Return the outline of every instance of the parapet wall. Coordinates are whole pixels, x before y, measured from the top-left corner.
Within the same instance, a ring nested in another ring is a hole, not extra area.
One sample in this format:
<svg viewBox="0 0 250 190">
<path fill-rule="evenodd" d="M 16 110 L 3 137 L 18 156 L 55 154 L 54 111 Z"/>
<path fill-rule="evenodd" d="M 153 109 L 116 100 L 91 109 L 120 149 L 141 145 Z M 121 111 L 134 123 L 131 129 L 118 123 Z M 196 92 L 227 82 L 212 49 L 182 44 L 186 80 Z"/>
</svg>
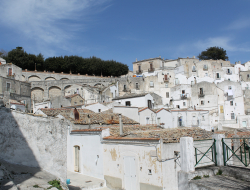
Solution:
<svg viewBox="0 0 250 190">
<path fill-rule="evenodd" d="M 56 176 L 65 182 L 67 174 L 67 131 L 68 123 L 60 119 L 55 118 L 51 118 L 37 117 L 21 113 L 5 108 L 0 108 L 0 158 L 8 162 L 32 167 L 37 167 L 50 173 Z"/>
</svg>

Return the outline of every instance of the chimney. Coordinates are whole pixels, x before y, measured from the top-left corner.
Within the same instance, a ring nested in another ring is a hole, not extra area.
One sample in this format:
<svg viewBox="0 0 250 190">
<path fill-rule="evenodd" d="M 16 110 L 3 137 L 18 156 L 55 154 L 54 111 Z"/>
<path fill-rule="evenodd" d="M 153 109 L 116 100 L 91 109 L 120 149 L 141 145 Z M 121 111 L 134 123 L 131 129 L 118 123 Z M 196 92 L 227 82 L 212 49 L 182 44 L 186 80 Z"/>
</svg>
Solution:
<svg viewBox="0 0 250 190">
<path fill-rule="evenodd" d="M 123 115 L 119 114 L 119 118 L 120 130 L 120 136 L 123 136 L 123 129 L 122 116 Z"/>
</svg>

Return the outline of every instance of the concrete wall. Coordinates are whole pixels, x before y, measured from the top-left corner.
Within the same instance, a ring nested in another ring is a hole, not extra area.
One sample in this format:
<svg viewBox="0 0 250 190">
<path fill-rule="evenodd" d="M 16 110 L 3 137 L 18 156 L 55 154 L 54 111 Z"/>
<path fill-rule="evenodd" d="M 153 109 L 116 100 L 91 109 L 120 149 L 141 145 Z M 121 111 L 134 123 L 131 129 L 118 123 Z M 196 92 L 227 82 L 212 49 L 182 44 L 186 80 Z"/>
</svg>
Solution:
<svg viewBox="0 0 250 190">
<path fill-rule="evenodd" d="M 139 122 L 138 107 L 121 106 L 120 106 L 114 106 L 113 109 L 113 113 L 120 113 L 125 116 L 138 122 Z"/>
<path fill-rule="evenodd" d="M 40 168 L 49 172 L 54 175 L 58 176 L 60 178 L 64 181 L 66 180 L 67 162 L 67 129 L 68 123 L 60 119 L 53 118 L 49 118 L 35 117 L 31 115 L 24 114 L 4 108 L 0 108 L 0 132 L 0 158 L 11 163 Z"/>
<path fill-rule="evenodd" d="M 95 103 L 97 104 L 94 104 L 84 107 L 85 108 L 95 112 L 95 113 L 99 113 L 99 108 L 101 113 L 102 112 L 105 111 L 109 109 L 108 107 L 103 105 L 99 103 Z"/>
<path fill-rule="evenodd" d="M 147 94 L 147 95 L 139 97 L 127 98 L 126 99 L 124 98 L 125 99 L 114 100 L 115 102 L 119 102 L 120 104 L 124 106 L 126 105 L 126 101 L 130 101 L 130 105 L 134 107 L 148 107 L 148 100 L 151 100 L 152 104 L 153 107 L 154 102 L 153 97 L 149 94 Z"/>
<path fill-rule="evenodd" d="M 103 172 L 103 146 L 101 143 L 99 134 L 72 134 L 72 133 L 68 135 L 68 151 L 67 164 L 68 170 L 74 172 L 74 146 L 79 146 L 80 148 L 79 161 L 79 167 L 80 171 L 78 171 L 82 174 L 91 176 L 97 178 L 104 179 Z"/>
<path fill-rule="evenodd" d="M 176 157 L 173 151 L 180 151 L 179 143 L 159 144 L 154 147 L 151 143 L 151 146 L 146 143 L 140 146 L 126 143 L 128 144 L 104 144 L 104 164 L 104 176 L 107 181 L 107 185 L 114 187 L 116 184 L 116 189 L 125 189 L 124 168 L 124 157 L 130 156 L 135 158 L 136 184 L 134 189 L 139 190 L 178 190 L 177 178 L 177 174 L 180 168 L 174 160 Z M 162 162 L 158 160 L 166 160 Z M 150 174 L 149 169 L 151 172 Z"/>
</svg>

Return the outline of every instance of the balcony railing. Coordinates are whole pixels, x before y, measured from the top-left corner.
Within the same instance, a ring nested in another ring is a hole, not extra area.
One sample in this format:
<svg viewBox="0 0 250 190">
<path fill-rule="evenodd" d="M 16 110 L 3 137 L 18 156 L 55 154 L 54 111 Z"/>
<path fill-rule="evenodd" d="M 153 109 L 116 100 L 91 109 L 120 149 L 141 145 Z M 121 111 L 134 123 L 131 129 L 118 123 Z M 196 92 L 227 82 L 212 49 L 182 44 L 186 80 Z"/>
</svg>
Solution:
<svg viewBox="0 0 250 190">
<path fill-rule="evenodd" d="M 187 94 L 182 94 L 180 95 L 182 100 L 187 99 Z"/>
<path fill-rule="evenodd" d="M 199 94 L 198 97 L 201 98 L 205 96 L 205 94 Z"/>
<path fill-rule="evenodd" d="M 155 68 L 150 68 L 149 67 L 148 72 L 154 72 L 155 70 Z"/>
<path fill-rule="evenodd" d="M 123 89 L 123 92 L 129 92 L 129 90 L 127 89 Z"/>
<path fill-rule="evenodd" d="M 232 72 L 226 72 L 227 75 L 232 75 Z"/>
<path fill-rule="evenodd" d="M 164 82 L 169 82 L 169 78 L 164 78 Z"/>
<path fill-rule="evenodd" d="M 142 74 L 142 70 L 137 70 L 136 73 L 138 75 Z"/>
<path fill-rule="evenodd" d="M 196 72 L 196 69 L 192 69 L 192 72 Z"/>
<path fill-rule="evenodd" d="M 7 79 L 8 78 L 14 79 L 15 77 L 15 75 L 7 75 Z"/>
<path fill-rule="evenodd" d="M 203 68 L 203 71 L 207 71 L 209 69 L 207 68 Z"/>
</svg>

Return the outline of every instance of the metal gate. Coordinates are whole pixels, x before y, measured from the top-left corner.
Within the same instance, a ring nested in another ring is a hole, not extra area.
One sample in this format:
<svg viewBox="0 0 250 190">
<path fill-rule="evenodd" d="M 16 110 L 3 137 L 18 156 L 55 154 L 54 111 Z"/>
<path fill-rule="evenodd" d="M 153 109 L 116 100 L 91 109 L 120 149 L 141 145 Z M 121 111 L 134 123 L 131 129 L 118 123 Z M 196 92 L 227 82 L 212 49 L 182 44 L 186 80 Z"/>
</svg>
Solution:
<svg viewBox="0 0 250 190">
<path fill-rule="evenodd" d="M 225 167 L 227 165 L 242 167 L 248 167 L 250 162 L 250 138 L 223 138 L 222 140 L 223 152 L 224 163 Z"/>
<path fill-rule="evenodd" d="M 216 152 L 216 141 L 214 138 L 213 140 L 209 139 L 210 140 L 206 140 L 194 141 L 195 161 L 195 167 L 203 166 L 214 165 L 216 166 L 217 165 Z"/>
</svg>

